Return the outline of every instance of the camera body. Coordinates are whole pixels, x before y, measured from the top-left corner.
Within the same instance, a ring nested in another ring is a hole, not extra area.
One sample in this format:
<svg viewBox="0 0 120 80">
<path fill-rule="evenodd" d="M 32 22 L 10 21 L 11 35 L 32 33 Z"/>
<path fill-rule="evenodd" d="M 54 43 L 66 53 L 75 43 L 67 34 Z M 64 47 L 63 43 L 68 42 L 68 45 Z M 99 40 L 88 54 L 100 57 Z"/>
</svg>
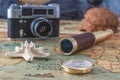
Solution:
<svg viewBox="0 0 120 80">
<path fill-rule="evenodd" d="M 8 38 L 41 38 L 54 37 L 58 37 L 59 35 L 59 24 L 60 12 L 59 5 L 57 4 L 41 5 L 22 5 L 12 4 L 8 9 L 8 14 L 7 12 L 8 16 Z"/>
</svg>

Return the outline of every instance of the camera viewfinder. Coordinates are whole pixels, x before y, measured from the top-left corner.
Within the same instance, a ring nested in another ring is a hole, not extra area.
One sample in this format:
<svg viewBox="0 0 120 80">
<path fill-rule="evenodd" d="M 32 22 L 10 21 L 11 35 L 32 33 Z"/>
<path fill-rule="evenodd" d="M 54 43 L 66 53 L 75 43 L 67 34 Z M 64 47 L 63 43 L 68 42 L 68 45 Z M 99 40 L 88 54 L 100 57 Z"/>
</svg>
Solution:
<svg viewBox="0 0 120 80">
<path fill-rule="evenodd" d="M 22 16 L 32 16 L 32 8 L 22 8 Z"/>
<path fill-rule="evenodd" d="M 46 11 L 47 13 L 46 9 L 34 9 L 34 15 L 38 15 L 43 14 L 41 15 L 46 15 Z"/>
</svg>

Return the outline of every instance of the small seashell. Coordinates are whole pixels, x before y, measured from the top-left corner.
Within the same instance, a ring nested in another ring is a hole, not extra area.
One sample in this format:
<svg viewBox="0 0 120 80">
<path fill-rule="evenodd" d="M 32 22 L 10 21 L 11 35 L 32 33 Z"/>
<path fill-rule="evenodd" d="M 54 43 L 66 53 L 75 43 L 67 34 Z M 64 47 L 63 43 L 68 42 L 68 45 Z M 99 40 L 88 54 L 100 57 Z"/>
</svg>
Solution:
<svg viewBox="0 0 120 80">
<path fill-rule="evenodd" d="M 49 54 L 51 53 L 45 53 L 43 47 L 39 47 L 37 48 L 35 44 L 35 43 L 32 42 L 32 40 L 29 44 L 28 41 L 25 41 L 23 44 L 22 42 L 20 47 L 18 46 L 15 47 L 15 51 L 11 52 L 7 52 L 6 51 L 5 56 L 10 57 L 21 57 L 25 59 L 27 61 L 32 61 L 34 57 L 35 58 L 45 58 L 51 55 Z"/>
</svg>

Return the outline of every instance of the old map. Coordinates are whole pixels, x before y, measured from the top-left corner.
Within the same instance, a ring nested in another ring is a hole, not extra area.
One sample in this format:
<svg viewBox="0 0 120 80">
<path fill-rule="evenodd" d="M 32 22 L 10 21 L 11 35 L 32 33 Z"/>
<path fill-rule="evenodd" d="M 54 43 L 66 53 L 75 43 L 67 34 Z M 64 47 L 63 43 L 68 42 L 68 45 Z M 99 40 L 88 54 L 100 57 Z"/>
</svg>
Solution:
<svg viewBox="0 0 120 80">
<path fill-rule="evenodd" d="M 40 41 L 32 40 L 38 45 L 36 46 L 40 46 L 44 47 L 45 51 L 51 53 L 51 55 L 49 58 L 45 59 L 34 59 L 33 62 L 29 63 L 20 58 L 20 59 L 16 58 L 12 59 L 5 57 L 4 54 L 7 51 L 13 51 L 15 46 L 18 45 L 20 45 L 21 41 L 11 41 L 7 40 L 7 22 L 5 21 L 1 21 L 0 24 L 0 67 L 0 80 L 39 80 L 37 79 L 44 80 L 62 80 L 60 79 L 67 80 L 90 80 L 94 80 L 92 79 L 99 80 L 117 80 L 120 78 L 119 73 L 120 75 L 120 38 L 119 33 L 117 34 L 115 34 L 108 39 L 102 42 L 96 44 L 90 48 L 84 50 L 70 56 L 65 56 L 59 53 L 58 44 L 59 39 L 58 38 L 54 38 L 45 40 L 38 40 Z M 62 69 L 60 65 L 66 60 L 70 60 L 71 59 L 76 59 L 87 60 L 91 61 L 94 65 L 94 68 L 92 72 L 88 74 L 82 75 L 74 75 L 68 74 L 62 71 Z M 79 24 L 79 22 L 77 21 L 61 21 L 60 32 L 60 37 L 71 36 L 69 35 L 75 34 L 79 34 L 78 30 L 77 32 L 77 27 Z"/>
</svg>

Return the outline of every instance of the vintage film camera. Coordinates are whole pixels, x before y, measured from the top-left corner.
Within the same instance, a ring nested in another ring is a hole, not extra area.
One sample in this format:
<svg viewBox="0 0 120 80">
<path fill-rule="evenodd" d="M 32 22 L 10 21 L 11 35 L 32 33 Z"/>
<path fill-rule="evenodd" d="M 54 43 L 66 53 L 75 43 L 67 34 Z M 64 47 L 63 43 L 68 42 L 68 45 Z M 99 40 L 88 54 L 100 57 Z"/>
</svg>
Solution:
<svg viewBox="0 0 120 80">
<path fill-rule="evenodd" d="M 8 16 L 8 38 L 13 38 L 11 39 L 18 38 L 39 38 L 43 39 L 49 37 L 58 37 L 59 35 L 59 24 L 60 12 L 59 5 L 57 4 L 41 5 L 22 5 L 12 4 L 8 9 L 8 14 L 7 12 Z"/>
</svg>

